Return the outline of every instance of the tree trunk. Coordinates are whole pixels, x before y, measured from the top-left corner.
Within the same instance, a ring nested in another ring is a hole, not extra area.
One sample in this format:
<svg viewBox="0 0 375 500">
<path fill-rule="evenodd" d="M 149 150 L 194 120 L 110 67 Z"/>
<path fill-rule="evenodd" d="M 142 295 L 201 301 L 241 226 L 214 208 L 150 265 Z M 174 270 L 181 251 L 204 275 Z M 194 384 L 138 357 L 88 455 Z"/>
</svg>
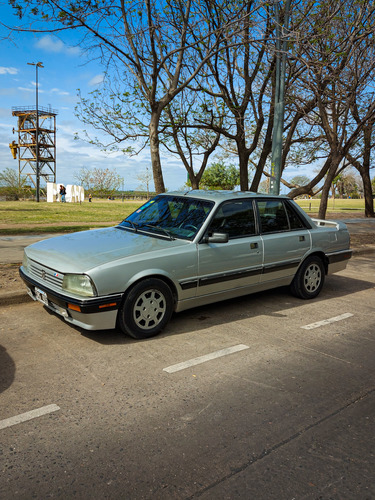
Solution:
<svg viewBox="0 0 375 500">
<path fill-rule="evenodd" d="M 334 159 L 329 169 L 322 191 L 322 195 L 320 204 L 319 209 L 318 218 L 325 219 L 327 210 L 329 193 L 332 183 L 333 179 L 335 178 L 338 166 L 341 160 L 338 159 Z"/>
<path fill-rule="evenodd" d="M 266 163 L 267 159 L 271 153 L 272 149 L 272 134 L 268 139 L 267 135 L 264 142 L 262 151 L 255 173 L 251 184 L 250 191 L 257 192 L 259 185 Z"/>
<path fill-rule="evenodd" d="M 248 163 L 249 155 L 248 151 L 246 147 L 245 140 L 237 141 L 237 149 L 239 157 L 240 182 L 240 191 L 247 191 L 249 187 L 248 185 L 249 181 L 248 176 Z"/>
<path fill-rule="evenodd" d="M 199 188 L 199 182 L 196 175 L 190 176 L 192 175 L 189 175 L 189 179 L 191 184 L 191 186 L 193 190 L 198 190 Z"/>
<path fill-rule="evenodd" d="M 370 175 L 371 154 L 372 150 L 372 135 L 374 123 L 375 121 L 371 120 L 365 129 L 364 134 L 364 143 L 363 160 L 363 164 L 361 168 L 358 168 L 360 174 L 363 182 L 365 203 L 365 217 L 375 217 L 373 196 Z"/>
<path fill-rule="evenodd" d="M 159 124 L 160 118 L 160 110 L 152 110 L 150 123 L 149 128 L 150 148 L 153 177 L 154 182 L 155 190 L 157 194 L 164 193 L 165 189 L 160 158 L 159 138 L 158 133 Z"/>
<path fill-rule="evenodd" d="M 361 176 L 363 184 L 364 191 L 365 209 L 365 217 L 375 217 L 374 204 L 371 181 L 370 176 L 371 154 L 372 148 L 372 131 L 374 124 L 372 120 L 364 129 L 364 135 L 363 160 L 363 165 L 349 154 L 348 155 L 348 159 L 353 166 L 357 169 Z"/>
<path fill-rule="evenodd" d="M 257 192 L 259 185 L 265 166 L 267 159 L 272 151 L 272 142 L 273 120 L 273 105 L 271 105 L 270 116 L 269 116 L 267 128 L 263 145 L 262 151 L 255 173 L 251 184 L 250 191 Z"/>
<path fill-rule="evenodd" d="M 364 190 L 365 208 L 365 217 L 369 217 L 373 218 L 375 217 L 374 206 L 374 202 L 372 190 L 371 180 L 368 171 L 364 172 L 360 171 L 363 183 Z"/>
</svg>

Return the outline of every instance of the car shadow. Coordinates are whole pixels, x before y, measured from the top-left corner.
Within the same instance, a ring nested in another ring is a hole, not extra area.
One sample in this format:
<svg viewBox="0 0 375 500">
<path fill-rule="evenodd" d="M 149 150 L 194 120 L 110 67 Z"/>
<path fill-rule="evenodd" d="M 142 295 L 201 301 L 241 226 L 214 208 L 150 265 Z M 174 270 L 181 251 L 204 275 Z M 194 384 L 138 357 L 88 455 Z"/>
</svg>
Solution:
<svg viewBox="0 0 375 500">
<path fill-rule="evenodd" d="M 6 349 L 0 344 L 0 393 L 4 392 L 7 389 L 11 386 L 13 382 L 15 377 L 16 367 L 12 357 L 8 354 Z"/>
<path fill-rule="evenodd" d="M 323 289 L 319 296 L 311 301 L 302 300 L 291 295 L 288 287 L 281 287 L 240 297 L 193 308 L 173 315 L 170 322 L 162 333 L 153 338 L 142 340 L 136 340 L 126 336 L 118 329 L 94 331 L 89 331 L 72 326 L 86 338 L 104 345 L 117 345 L 144 342 L 151 342 L 155 339 L 197 331 L 243 319 L 256 318 L 263 315 L 276 318 L 282 318 L 287 316 L 286 311 L 312 302 L 321 310 L 325 301 L 346 296 L 361 291 L 371 289 L 375 283 L 334 274 L 327 278 Z"/>
</svg>

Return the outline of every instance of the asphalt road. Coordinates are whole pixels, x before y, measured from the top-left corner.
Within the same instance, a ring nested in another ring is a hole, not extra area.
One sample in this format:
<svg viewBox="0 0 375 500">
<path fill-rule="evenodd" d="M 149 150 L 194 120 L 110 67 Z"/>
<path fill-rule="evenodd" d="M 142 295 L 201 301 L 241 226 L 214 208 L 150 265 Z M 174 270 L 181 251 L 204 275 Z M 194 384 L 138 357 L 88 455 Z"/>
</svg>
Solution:
<svg viewBox="0 0 375 500">
<path fill-rule="evenodd" d="M 134 341 L 115 331 L 89 333 L 71 327 L 33 302 L 0 308 L 0 498 L 165 499 L 375 499 L 375 371 L 374 364 L 375 342 L 374 300 L 375 282 L 375 254 L 355 255 L 344 272 L 328 277 L 322 294 L 315 301 L 302 301 L 289 295 L 287 289 L 280 289 L 188 311 L 174 316 L 162 336 L 145 341 Z"/>
</svg>

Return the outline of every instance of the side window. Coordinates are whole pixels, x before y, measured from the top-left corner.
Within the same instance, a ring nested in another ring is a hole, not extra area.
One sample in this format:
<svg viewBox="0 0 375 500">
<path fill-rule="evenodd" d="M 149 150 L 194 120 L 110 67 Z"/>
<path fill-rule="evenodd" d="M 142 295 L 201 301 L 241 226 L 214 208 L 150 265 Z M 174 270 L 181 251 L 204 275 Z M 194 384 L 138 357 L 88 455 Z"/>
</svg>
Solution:
<svg viewBox="0 0 375 500">
<path fill-rule="evenodd" d="M 288 216 L 290 227 L 293 230 L 301 229 L 305 229 L 306 227 L 305 225 L 293 209 L 289 204 L 290 203 L 285 204 Z"/>
<path fill-rule="evenodd" d="M 253 235 L 256 231 L 255 226 L 255 220 L 253 206 L 251 200 L 241 200 L 237 201 L 225 202 L 219 208 L 213 220 L 209 229 L 209 232 L 219 232 L 228 233 L 229 238 L 233 238 Z"/>
<path fill-rule="evenodd" d="M 260 227 L 261 233 L 268 233 L 273 232 L 284 231 L 289 230 L 289 226 L 287 214 L 282 200 L 258 200 L 257 203 L 259 213 L 260 223 Z"/>
</svg>

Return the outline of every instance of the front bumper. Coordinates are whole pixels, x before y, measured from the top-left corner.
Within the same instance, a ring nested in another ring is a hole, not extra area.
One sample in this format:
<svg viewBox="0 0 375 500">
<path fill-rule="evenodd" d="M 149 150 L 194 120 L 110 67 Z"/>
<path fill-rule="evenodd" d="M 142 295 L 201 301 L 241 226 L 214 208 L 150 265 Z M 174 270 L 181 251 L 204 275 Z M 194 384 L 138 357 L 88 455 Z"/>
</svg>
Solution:
<svg viewBox="0 0 375 500">
<path fill-rule="evenodd" d="M 123 294 L 115 294 L 106 296 L 78 299 L 53 290 L 25 274 L 21 266 L 19 271 L 20 276 L 26 285 L 28 293 L 33 300 L 40 302 L 52 311 L 60 315 L 68 322 L 76 326 L 89 330 L 96 330 L 111 329 L 116 327 L 117 313 L 122 301 Z"/>
</svg>

